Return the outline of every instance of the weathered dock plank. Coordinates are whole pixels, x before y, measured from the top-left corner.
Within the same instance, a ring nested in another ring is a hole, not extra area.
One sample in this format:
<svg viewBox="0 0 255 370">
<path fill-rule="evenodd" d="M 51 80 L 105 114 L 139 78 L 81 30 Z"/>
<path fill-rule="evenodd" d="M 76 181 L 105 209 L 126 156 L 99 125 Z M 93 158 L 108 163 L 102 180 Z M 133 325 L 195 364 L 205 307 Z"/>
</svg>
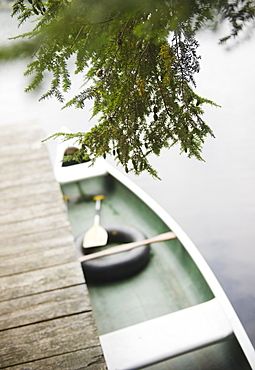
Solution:
<svg viewBox="0 0 255 370">
<path fill-rule="evenodd" d="M 1 164 L 3 166 L 11 165 L 15 166 L 19 163 L 23 162 L 25 164 L 29 163 L 45 161 L 49 161 L 49 157 L 47 152 L 42 153 L 41 148 L 43 144 L 39 142 L 29 147 L 27 143 L 23 144 L 13 145 L 11 145 L 6 148 L 5 146 L 5 150 L 4 153 L 0 151 L 2 159 Z M 24 149 L 24 144 L 26 149 L 25 151 Z"/>
<path fill-rule="evenodd" d="M 37 251 L 41 250 L 46 252 L 51 249 L 59 248 L 73 243 L 73 237 L 70 233 L 70 229 L 64 225 L 57 230 L 58 232 L 56 233 L 56 229 L 51 229 L 47 230 L 39 231 L 35 234 L 31 233 L 23 235 L 11 235 L 6 238 L 3 243 L 0 243 L 0 256 L 10 256 L 11 259 L 15 255 L 19 256 L 27 251 Z M 69 249 L 73 251 L 73 247 Z"/>
<path fill-rule="evenodd" d="M 10 166 L 13 168 L 5 168 L 3 167 L 0 173 L 1 181 L 0 185 L 0 189 L 16 186 L 28 185 L 29 184 L 41 182 L 41 183 L 53 181 L 54 177 L 48 160 L 45 160 L 40 163 L 40 168 L 35 171 L 36 166 L 38 166 L 37 162 L 26 164 L 25 163 L 24 168 L 21 168 L 15 164 L 15 166 Z"/>
<path fill-rule="evenodd" d="M 70 247 L 73 243 L 73 237 L 70 233 L 69 228 L 62 228 L 64 227 L 58 229 L 58 233 L 56 236 L 56 229 L 36 233 L 27 235 L 14 235 L 4 240 L 2 239 L 0 243 L 0 276 L 6 276 L 35 270 L 56 265 L 70 262 L 75 260 L 77 255 L 75 249 Z"/>
<path fill-rule="evenodd" d="M 80 264 L 78 260 L 70 227 L 60 189 L 54 178 L 46 148 L 41 142 L 43 135 L 37 124 L 20 124 L 16 125 L 1 126 L 0 147 L 1 160 L 0 173 L 0 195 L 1 199 L 0 222 L 0 369 L 29 369 L 33 370 L 60 369 L 106 369 L 105 363 L 91 309 L 88 292 Z"/>
<path fill-rule="evenodd" d="M 35 122 L 29 122 L 31 123 L 11 124 L 5 125 L 1 125 L 1 142 L 4 145 L 0 147 L 0 152 L 2 156 L 14 155 L 18 153 L 29 154 L 33 151 L 41 152 L 41 156 L 43 157 L 47 156 L 47 152 L 42 150 L 42 140 L 45 136 L 42 131 L 41 127 Z M 28 161 L 30 156 L 27 156 Z M 25 149 L 27 151 L 22 151 Z"/>
<path fill-rule="evenodd" d="M 70 244 L 65 242 L 61 247 L 57 248 L 45 248 L 45 250 L 35 250 L 29 251 L 23 250 L 22 253 L 4 256 L 0 256 L 0 276 L 3 276 L 17 274 L 21 272 L 26 272 L 44 268 L 45 267 L 66 263 L 73 261 L 76 257 L 76 252 L 70 248 Z"/>
<path fill-rule="evenodd" d="M 39 217 L 33 216 L 37 218 L 21 221 L 15 221 L 8 223 L 1 224 L 0 231 L 0 240 L 6 239 L 9 235 L 14 236 L 26 234 L 35 233 L 43 231 L 55 229 L 55 230 L 64 226 L 67 227 L 69 226 L 69 222 L 66 217 L 66 215 L 62 212 L 51 215 L 47 215 L 44 217 Z"/>
<path fill-rule="evenodd" d="M 12 329 L 6 330 L 1 333 L 0 349 L 1 367 L 5 367 L 24 363 L 32 360 L 36 360 L 67 353 L 91 347 L 97 346 L 98 344 L 92 313 L 88 312 L 56 319 Z"/>
<path fill-rule="evenodd" d="M 27 207 L 30 205 L 36 205 L 44 203 L 52 203 L 57 201 L 61 195 L 59 192 L 59 188 L 58 184 L 52 183 L 39 183 L 29 184 L 25 187 L 14 187 L 2 189 L 0 191 L 1 205 L 0 214 L 6 213 L 6 210 L 10 210 L 15 209 L 18 207 Z"/>
<path fill-rule="evenodd" d="M 8 224 L 13 223 L 13 219 L 18 220 L 20 222 L 29 220 L 33 220 L 35 218 L 41 218 L 65 212 L 64 204 L 59 202 L 59 197 L 57 196 L 52 202 L 44 201 L 43 200 L 38 204 L 33 204 L 25 206 L 24 205 L 20 206 L 19 201 L 17 201 L 17 205 L 15 208 L 11 209 L 8 208 L 4 210 L 3 207 L 0 215 L 0 224 Z"/>
<path fill-rule="evenodd" d="M 81 370 L 85 369 L 92 370 L 103 370 L 107 367 L 102 363 L 102 359 L 101 348 L 98 346 L 95 347 L 85 348 L 85 349 L 72 352 L 47 358 L 40 360 L 5 368 L 7 370 L 38 370 L 47 369 L 56 370 L 54 369 L 63 370 L 67 370 L 74 369 Z"/>
<path fill-rule="evenodd" d="M 44 169 L 45 168 L 49 176 L 53 174 L 49 167 L 47 170 L 47 168 L 50 163 L 49 158 L 45 157 L 41 157 L 40 159 L 31 161 L 27 160 L 26 159 L 24 163 L 21 167 L 19 161 L 19 156 L 17 156 L 16 160 L 10 163 L 5 163 L 1 164 L 0 171 L 0 176 L 8 176 L 9 180 L 11 180 L 19 175 L 21 177 L 29 175 L 33 172 L 35 167 L 39 164 L 40 164 L 41 169 L 37 172 L 41 173 L 45 172 Z M 28 156 L 29 154 L 30 153 L 25 154 Z"/>
<path fill-rule="evenodd" d="M 31 169 L 31 173 L 27 173 L 26 175 L 21 176 L 21 173 L 16 173 L 16 176 L 13 172 L 9 172 L 7 178 L 7 173 L 2 173 L 1 177 L 0 188 L 0 189 L 4 189 L 8 188 L 25 186 L 30 185 L 36 183 L 43 183 L 53 181 L 54 179 L 53 175 L 51 170 L 36 171 L 36 172 L 32 170 L 33 166 Z"/>
<path fill-rule="evenodd" d="M 67 264 L 63 264 L 50 267 L 29 272 L 21 273 L 21 274 L 5 276 L 0 278 L 0 301 L 11 299 L 51 290 L 58 289 L 84 283 L 84 279 L 82 271 L 80 267 L 80 263 L 75 261 Z"/>
<path fill-rule="evenodd" d="M 62 289 L 46 292 L 0 302 L 0 330 L 13 328 L 52 319 L 71 315 L 91 311 L 86 285 L 82 284 L 76 286 L 66 287 Z"/>
</svg>

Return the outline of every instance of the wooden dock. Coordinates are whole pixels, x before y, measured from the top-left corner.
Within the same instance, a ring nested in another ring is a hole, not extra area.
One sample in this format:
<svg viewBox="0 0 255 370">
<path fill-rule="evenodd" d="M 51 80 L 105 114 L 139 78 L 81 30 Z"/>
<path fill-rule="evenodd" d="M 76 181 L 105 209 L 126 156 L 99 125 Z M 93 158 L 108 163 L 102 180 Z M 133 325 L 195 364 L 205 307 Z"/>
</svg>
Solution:
<svg viewBox="0 0 255 370">
<path fill-rule="evenodd" d="M 1 199 L 0 216 L 0 369 L 34 370 L 53 369 L 106 369 L 106 367 L 92 313 L 87 289 L 80 264 L 77 258 L 74 243 L 59 186 L 55 181 L 48 154 L 45 144 L 40 144 L 43 136 L 41 129 L 35 123 L 0 126 L 0 151 L 1 155 L 0 174 L 0 195 Z"/>
</svg>

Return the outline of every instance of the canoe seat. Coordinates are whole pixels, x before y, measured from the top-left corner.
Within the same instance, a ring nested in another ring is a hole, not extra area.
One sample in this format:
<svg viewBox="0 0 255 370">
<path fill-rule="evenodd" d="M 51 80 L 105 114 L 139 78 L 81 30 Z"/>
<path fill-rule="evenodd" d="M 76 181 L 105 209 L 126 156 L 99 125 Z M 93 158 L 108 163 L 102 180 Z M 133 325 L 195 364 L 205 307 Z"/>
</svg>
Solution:
<svg viewBox="0 0 255 370">
<path fill-rule="evenodd" d="M 225 314 L 216 298 L 204 303 L 166 315 L 100 336 L 100 339 L 107 365 L 109 370 L 124 370 L 139 369 L 177 356 L 215 343 L 223 340 L 232 334 L 232 328 Z"/>
</svg>

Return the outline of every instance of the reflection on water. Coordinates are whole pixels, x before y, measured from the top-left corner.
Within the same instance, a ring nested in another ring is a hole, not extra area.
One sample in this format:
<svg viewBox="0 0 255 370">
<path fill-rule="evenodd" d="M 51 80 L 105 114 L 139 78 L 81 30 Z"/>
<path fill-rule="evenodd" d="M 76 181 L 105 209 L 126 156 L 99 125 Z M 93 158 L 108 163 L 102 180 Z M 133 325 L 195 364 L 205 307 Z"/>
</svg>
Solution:
<svg viewBox="0 0 255 370">
<path fill-rule="evenodd" d="M 219 103 L 223 108 L 207 108 L 206 113 L 206 120 L 213 129 L 217 139 L 207 139 L 203 154 L 206 162 L 199 162 L 179 155 L 178 148 L 163 152 L 161 158 L 151 158 L 163 181 L 154 180 L 145 174 L 138 177 L 129 176 L 163 206 L 182 227 L 198 247 L 215 273 L 230 299 L 255 346 L 255 291 L 254 287 L 255 275 L 255 198 L 254 194 L 255 184 L 255 109 L 254 98 L 255 72 L 254 68 L 255 52 L 253 45 L 255 38 L 238 46 L 230 52 L 226 52 L 223 47 L 217 46 L 217 36 L 205 32 L 200 37 L 202 60 L 200 73 L 197 77 L 198 93 Z M 61 111 L 59 103 L 51 99 L 38 104 L 38 95 L 27 95 L 22 92 L 28 81 L 21 76 L 25 69 L 25 62 L 20 62 L 0 66 L 0 124 L 37 120 L 42 124 L 47 135 L 60 130 L 61 125 L 65 125 L 79 131 L 86 130 L 91 124 L 89 120 L 91 105 L 87 106 L 83 112 L 72 108 Z M 1 42 L 8 34 L 15 35 L 15 20 L 10 20 L 7 12 L 0 12 Z M 74 89 L 82 85 L 82 79 L 77 78 Z M 50 142 L 51 155 L 54 159 L 54 142 Z"/>
<path fill-rule="evenodd" d="M 231 238 L 227 240 L 222 237 L 206 245 L 207 261 L 208 259 L 215 274 L 223 285 L 224 289 L 227 293 L 246 328 L 254 345 L 255 321 L 255 303 L 254 280 L 254 268 L 255 252 L 251 241 L 246 238 L 240 243 L 240 237 L 234 242 L 235 237 Z"/>
</svg>

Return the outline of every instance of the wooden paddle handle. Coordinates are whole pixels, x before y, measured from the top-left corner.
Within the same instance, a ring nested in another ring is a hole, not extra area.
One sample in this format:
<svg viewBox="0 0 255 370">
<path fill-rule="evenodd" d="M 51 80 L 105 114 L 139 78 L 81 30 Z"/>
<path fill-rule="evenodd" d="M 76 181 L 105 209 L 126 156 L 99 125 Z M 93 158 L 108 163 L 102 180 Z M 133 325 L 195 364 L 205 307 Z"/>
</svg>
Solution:
<svg viewBox="0 0 255 370">
<path fill-rule="evenodd" d="M 97 252 L 86 255 L 79 258 L 79 262 L 83 262 L 87 261 L 101 257 L 118 253 L 130 250 L 140 246 L 156 242 L 164 241 L 169 240 L 176 238 L 176 235 L 172 232 L 167 232 L 144 240 L 128 243 L 123 244 L 116 246 Z"/>
<path fill-rule="evenodd" d="M 94 225 L 99 225 L 100 221 L 100 214 L 101 206 L 101 202 L 104 198 L 104 195 L 96 195 L 98 196 L 94 196 L 93 199 L 96 203 L 95 204 L 95 213 L 96 211 L 94 218 Z"/>
</svg>

